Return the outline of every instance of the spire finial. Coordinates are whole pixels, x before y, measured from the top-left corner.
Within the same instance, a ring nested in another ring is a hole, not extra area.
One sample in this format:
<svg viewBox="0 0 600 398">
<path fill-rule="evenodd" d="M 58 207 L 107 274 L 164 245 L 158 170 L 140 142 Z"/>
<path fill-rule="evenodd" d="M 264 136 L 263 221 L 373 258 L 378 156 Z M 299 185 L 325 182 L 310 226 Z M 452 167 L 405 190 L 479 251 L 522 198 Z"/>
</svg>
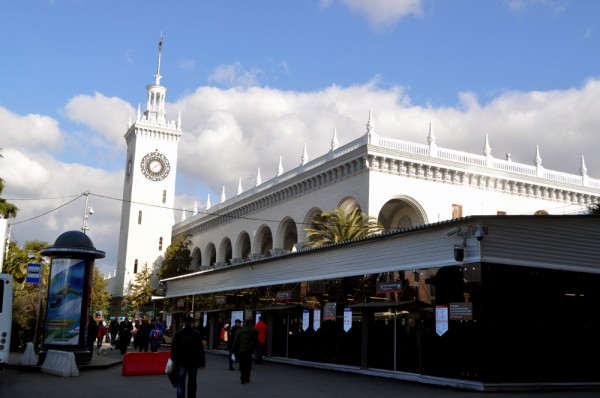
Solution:
<svg viewBox="0 0 600 398">
<path fill-rule="evenodd" d="M 210 195 L 211 194 L 208 194 L 207 201 L 206 210 L 207 208 L 207 210 L 211 208 Z"/>
<path fill-rule="evenodd" d="M 581 155 L 581 163 L 580 172 L 582 176 L 586 176 L 588 170 L 585 164 L 585 162 L 584 155 Z"/>
<path fill-rule="evenodd" d="M 536 166 L 541 166 L 542 160 L 540 154 L 539 145 L 536 145 L 536 155 L 534 161 Z"/>
<path fill-rule="evenodd" d="M 430 121 L 429 129 L 429 133 L 427 139 L 429 144 L 432 145 L 436 143 L 436 138 L 433 129 L 432 123 Z"/>
<path fill-rule="evenodd" d="M 182 213 L 181 220 L 182 222 L 186 220 L 186 210 L 184 206 Z"/>
<path fill-rule="evenodd" d="M 337 128 L 334 128 L 333 135 L 331 142 L 331 151 L 333 151 L 338 148 L 339 144 L 338 138 L 337 135 Z"/>
<path fill-rule="evenodd" d="M 160 85 L 160 80 L 162 76 L 160 74 L 161 58 L 163 43 L 163 39 L 162 30 L 158 46 L 158 59 L 157 72 L 155 76 L 155 83 L 156 85 Z"/>
<path fill-rule="evenodd" d="M 242 185 L 242 179 L 240 176 L 239 181 L 237 192 L 237 195 L 239 195 L 243 192 Z"/>
<path fill-rule="evenodd" d="M 262 180 L 261 181 L 260 170 L 260 166 L 258 169 L 257 175 L 255 181 L 255 185 L 257 186 L 261 184 Z"/>
<path fill-rule="evenodd" d="M 282 157 L 281 155 L 279 158 L 279 163 L 277 171 L 277 175 L 275 176 L 281 176 L 283 174 Z"/>
<path fill-rule="evenodd" d="M 487 133 L 485 136 L 484 154 L 487 156 L 491 155 L 491 147 L 489 143 L 489 138 Z"/>
<path fill-rule="evenodd" d="M 301 165 L 305 165 L 308 161 L 307 145 L 305 142 L 304 147 L 303 154 L 301 158 Z"/>
<path fill-rule="evenodd" d="M 225 186 L 223 186 L 222 190 L 221 199 L 221 203 L 225 202 L 226 201 Z"/>
<path fill-rule="evenodd" d="M 197 205 L 197 201 L 194 201 L 193 215 L 195 215 L 193 216 L 197 215 L 198 211 Z"/>
<path fill-rule="evenodd" d="M 369 113 L 369 118 L 366 126 L 367 128 L 367 134 L 371 134 L 375 133 L 375 127 L 373 119 L 372 110 L 370 110 Z"/>
</svg>

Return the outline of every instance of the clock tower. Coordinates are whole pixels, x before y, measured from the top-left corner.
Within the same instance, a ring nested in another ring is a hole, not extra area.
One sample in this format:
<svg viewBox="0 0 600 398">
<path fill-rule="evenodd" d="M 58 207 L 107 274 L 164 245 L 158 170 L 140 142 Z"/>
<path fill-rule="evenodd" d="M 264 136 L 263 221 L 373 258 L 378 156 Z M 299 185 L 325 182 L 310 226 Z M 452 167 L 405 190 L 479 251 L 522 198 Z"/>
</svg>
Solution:
<svg viewBox="0 0 600 398">
<path fill-rule="evenodd" d="M 154 268 L 155 262 L 159 256 L 164 255 L 166 248 L 171 244 L 171 230 L 174 223 L 174 203 L 178 144 L 181 137 L 181 117 L 176 121 L 167 121 L 165 107 L 165 97 L 167 88 L 160 84 L 161 77 L 160 71 L 163 40 L 161 36 L 158 48 L 158 65 L 154 83 L 146 86 L 147 92 L 146 109 L 142 115 L 139 105 L 135 122 L 129 122 L 128 129 L 124 136 L 127 144 L 121 220 L 116 277 L 111 285 L 113 297 L 128 296 L 130 283 L 135 282 L 135 275 L 143 270 L 146 265 L 155 274 L 158 270 Z"/>
</svg>

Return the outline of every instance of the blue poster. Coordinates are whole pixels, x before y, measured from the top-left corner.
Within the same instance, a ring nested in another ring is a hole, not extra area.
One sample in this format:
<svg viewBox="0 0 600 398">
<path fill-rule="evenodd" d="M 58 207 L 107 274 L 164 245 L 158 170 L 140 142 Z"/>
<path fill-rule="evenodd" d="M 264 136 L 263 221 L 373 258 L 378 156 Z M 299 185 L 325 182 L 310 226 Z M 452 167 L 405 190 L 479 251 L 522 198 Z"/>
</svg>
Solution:
<svg viewBox="0 0 600 398">
<path fill-rule="evenodd" d="M 44 344 L 74 345 L 78 345 L 79 341 L 81 313 L 83 301 L 82 302 L 85 283 L 84 279 L 85 269 L 85 261 L 80 259 L 68 259 L 56 258 L 52 260 L 49 287 L 47 309 L 47 323 Z"/>
</svg>

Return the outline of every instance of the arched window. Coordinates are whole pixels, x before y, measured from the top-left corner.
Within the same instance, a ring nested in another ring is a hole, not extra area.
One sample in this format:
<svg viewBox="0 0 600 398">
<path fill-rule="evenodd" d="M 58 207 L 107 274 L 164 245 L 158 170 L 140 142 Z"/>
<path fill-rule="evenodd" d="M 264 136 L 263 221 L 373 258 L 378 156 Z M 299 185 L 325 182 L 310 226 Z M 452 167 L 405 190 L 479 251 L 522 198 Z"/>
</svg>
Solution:
<svg viewBox="0 0 600 398">
<path fill-rule="evenodd" d="M 138 261 L 139 260 L 135 259 L 134 266 L 134 274 L 138 273 L 137 272 L 138 266 Z"/>
<path fill-rule="evenodd" d="M 162 198 L 162 202 L 163 204 L 166 203 L 166 190 L 163 190 Z"/>
<path fill-rule="evenodd" d="M 161 236 L 159 239 L 159 251 L 162 251 L 163 242 L 163 238 Z"/>
<path fill-rule="evenodd" d="M 141 224 L 142 222 L 142 213 L 141 209 L 138 213 L 138 224 Z"/>
</svg>

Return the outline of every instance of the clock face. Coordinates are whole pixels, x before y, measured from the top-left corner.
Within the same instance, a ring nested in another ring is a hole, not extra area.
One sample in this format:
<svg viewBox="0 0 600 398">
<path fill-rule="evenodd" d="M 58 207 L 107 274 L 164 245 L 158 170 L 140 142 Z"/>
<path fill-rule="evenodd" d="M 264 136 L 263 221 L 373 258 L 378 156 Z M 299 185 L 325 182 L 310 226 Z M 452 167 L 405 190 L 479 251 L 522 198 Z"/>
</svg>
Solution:
<svg viewBox="0 0 600 398">
<path fill-rule="evenodd" d="M 141 170 L 145 177 L 152 181 L 160 181 L 167 177 L 170 171 L 170 165 L 168 159 L 164 155 L 157 151 L 146 154 L 141 162 Z"/>
</svg>

